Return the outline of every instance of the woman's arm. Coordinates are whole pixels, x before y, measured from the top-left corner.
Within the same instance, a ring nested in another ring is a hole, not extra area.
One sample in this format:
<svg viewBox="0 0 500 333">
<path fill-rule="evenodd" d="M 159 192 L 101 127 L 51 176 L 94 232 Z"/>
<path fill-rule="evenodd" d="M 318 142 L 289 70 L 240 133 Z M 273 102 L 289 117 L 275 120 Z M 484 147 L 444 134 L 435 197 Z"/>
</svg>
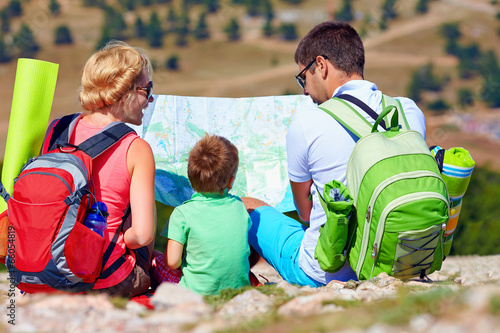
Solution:
<svg viewBox="0 0 500 333">
<path fill-rule="evenodd" d="M 183 244 L 171 239 L 168 239 L 167 246 L 165 251 L 164 260 L 168 268 L 172 269 L 176 269 L 180 267 L 182 262 Z"/>
<path fill-rule="evenodd" d="M 152 151 L 148 143 L 141 138 L 137 138 L 132 143 L 127 154 L 127 164 L 131 177 L 130 194 L 131 216 L 131 227 L 125 231 L 124 236 L 125 245 L 130 249 L 136 249 L 148 245 L 154 241 L 155 231 L 156 227 L 154 189 L 155 165 Z"/>
</svg>

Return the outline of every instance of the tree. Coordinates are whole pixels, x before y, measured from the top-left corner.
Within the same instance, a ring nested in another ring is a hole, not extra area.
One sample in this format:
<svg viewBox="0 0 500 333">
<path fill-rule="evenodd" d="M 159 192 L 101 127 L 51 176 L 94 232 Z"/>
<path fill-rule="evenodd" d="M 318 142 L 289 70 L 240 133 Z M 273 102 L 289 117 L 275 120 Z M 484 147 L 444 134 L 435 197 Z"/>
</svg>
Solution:
<svg viewBox="0 0 500 333">
<path fill-rule="evenodd" d="M 65 25 L 61 25 L 56 28 L 55 33 L 55 44 L 71 44 L 74 42 L 73 41 L 69 27 Z"/>
<path fill-rule="evenodd" d="M 293 23 L 282 23 L 280 27 L 280 31 L 282 34 L 284 39 L 288 41 L 292 41 L 297 39 L 298 37 L 296 29 L 296 25 Z"/>
<path fill-rule="evenodd" d="M 206 21 L 206 12 L 201 12 L 199 18 L 198 23 L 194 30 L 194 34 L 195 38 L 199 40 L 206 39 L 210 37 L 210 33 L 209 33 Z"/>
<path fill-rule="evenodd" d="M 274 17 L 274 9 L 271 1 L 269 0 L 261 0 L 263 1 L 262 5 L 262 9 L 263 17 L 268 21 L 272 20 Z"/>
<path fill-rule="evenodd" d="M 217 0 L 205 0 L 205 3 L 208 13 L 216 13 L 219 8 L 219 1 Z"/>
<path fill-rule="evenodd" d="M 418 1 L 416 5 L 415 9 L 417 13 L 424 14 L 428 12 L 429 6 L 429 0 L 418 0 Z"/>
<path fill-rule="evenodd" d="M 89 7 L 96 7 L 104 9 L 106 6 L 106 1 L 104 0 L 83 0 L 83 2 L 84 6 Z"/>
<path fill-rule="evenodd" d="M 171 55 L 167 60 L 165 64 L 166 69 L 170 70 L 175 71 L 179 70 L 179 57 L 176 55 Z"/>
<path fill-rule="evenodd" d="M 187 37 L 190 31 L 190 26 L 189 28 L 190 21 L 189 17 L 188 12 L 187 10 L 184 10 L 180 20 L 177 21 L 178 25 L 176 28 L 177 37 L 176 40 L 176 45 L 179 46 L 185 46 L 188 44 Z"/>
<path fill-rule="evenodd" d="M 295 5 L 299 4 L 304 0 L 281 0 L 284 2 Z"/>
<path fill-rule="evenodd" d="M 60 12 L 60 5 L 57 0 L 50 0 L 49 7 L 50 12 L 53 16 L 57 16 Z"/>
<path fill-rule="evenodd" d="M 135 36 L 140 39 L 145 38 L 147 35 L 147 31 L 148 29 L 143 22 L 140 16 L 137 16 L 135 23 Z"/>
<path fill-rule="evenodd" d="M 119 2 L 124 9 L 128 11 L 132 11 L 135 10 L 136 6 L 136 0 L 119 0 Z"/>
<path fill-rule="evenodd" d="M 19 32 L 13 36 L 13 47 L 17 50 L 19 57 L 28 58 L 32 58 L 40 48 L 36 42 L 32 31 L 27 24 L 23 23 L 21 27 Z"/>
<path fill-rule="evenodd" d="M 443 37 L 448 40 L 459 40 L 462 35 L 459 28 L 459 23 L 457 22 L 450 22 L 442 25 L 440 29 L 440 32 Z"/>
<path fill-rule="evenodd" d="M 178 19 L 176 14 L 173 8 L 171 7 L 170 7 L 167 15 L 168 31 L 175 31 L 177 25 L 177 21 Z"/>
<path fill-rule="evenodd" d="M 240 31 L 240 27 L 237 18 L 232 18 L 229 22 L 225 27 L 224 30 L 226 33 L 230 41 L 236 41 L 240 39 L 241 38 Z"/>
<path fill-rule="evenodd" d="M 467 46 L 460 47 L 458 53 L 459 60 L 458 69 L 459 74 L 461 78 L 466 79 L 472 78 L 478 71 L 479 69 L 480 60 L 481 56 L 481 52 L 478 44 L 473 43 Z"/>
<path fill-rule="evenodd" d="M 127 27 L 126 23 L 123 17 L 122 13 L 114 9 L 113 7 L 107 6 L 105 9 L 105 18 L 104 23 L 105 29 L 102 30 L 107 30 L 110 39 L 115 39 L 122 40 L 126 39 L 125 30 L 126 32 Z"/>
<path fill-rule="evenodd" d="M 351 0 L 343 0 L 343 3 L 342 8 L 334 13 L 335 20 L 342 21 L 350 22 L 354 19 L 352 7 Z"/>
<path fill-rule="evenodd" d="M 150 21 L 147 30 L 147 37 L 150 47 L 158 48 L 162 46 L 163 44 L 163 39 L 164 33 L 162 29 L 161 25 L 156 12 L 153 12 L 150 17 Z"/>
<path fill-rule="evenodd" d="M 385 2 L 382 7 L 382 16 L 388 19 L 388 20 L 395 19 L 398 15 L 397 11 L 395 7 L 397 0 L 385 0 Z"/>
<path fill-rule="evenodd" d="M 11 0 L 9 4 L 8 5 L 7 10 L 10 17 L 17 17 L 22 16 L 23 11 L 22 8 L 21 4 L 19 0 Z"/>
<path fill-rule="evenodd" d="M 258 16 L 260 13 L 260 0 L 246 0 L 245 2 L 247 9 L 247 14 L 252 17 Z"/>
<path fill-rule="evenodd" d="M 458 104 L 464 107 L 466 106 L 470 106 L 474 104 L 474 96 L 471 90 L 467 88 L 460 88 L 457 92 L 457 100 Z"/>
<path fill-rule="evenodd" d="M 419 68 L 413 73 L 409 84 L 407 89 L 407 93 L 408 97 L 412 99 L 416 102 L 421 102 L 421 95 L 422 91 L 428 90 L 433 91 L 437 91 L 441 90 L 444 83 L 444 79 L 437 78 L 433 71 L 433 64 L 428 64 Z"/>
<path fill-rule="evenodd" d="M 274 28 L 273 28 L 271 19 L 267 19 L 263 27 L 263 35 L 266 37 L 271 37 L 274 33 Z"/>
<path fill-rule="evenodd" d="M 6 63 L 11 61 L 12 57 L 11 57 L 9 49 L 5 42 L 4 37 L 3 35 L 0 35 L 0 63 Z"/>
<path fill-rule="evenodd" d="M 443 111 L 449 110 L 450 107 L 448 103 L 444 100 L 440 98 L 438 99 L 428 103 L 427 106 L 428 109 L 432 111 L 442 112 Z"/>
<path fill-rule="evenodd" d="M 0 29 L 2 33 L 6 33 L 10 32 L 11 29 L 10 24 L 10 17 L 7 9 L 5 7 L 4 9 L 0 11 Z"/>
</svg>

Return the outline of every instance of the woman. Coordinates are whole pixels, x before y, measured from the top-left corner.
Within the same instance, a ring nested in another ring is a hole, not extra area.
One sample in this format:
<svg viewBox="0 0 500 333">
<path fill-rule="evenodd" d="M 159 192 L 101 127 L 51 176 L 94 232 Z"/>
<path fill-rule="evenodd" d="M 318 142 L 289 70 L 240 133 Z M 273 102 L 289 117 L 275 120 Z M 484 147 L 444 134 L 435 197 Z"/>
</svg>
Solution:
<svg viewBox="0 0 500 333">
<path fill-rule="evenodd" d="M 107 228 L 104 234 L 106 248 L 122 222 L 122 218 L 130 202 L 131 214 L 130 227 L 120 234 L 113 252 L 105 267 L 109 267 L 121 257 L 125 255 L 125 260 L 108 278 L 97 280 L 94 289 L 116 295 L 130 297 L 146 292 L 150 285 L 149 271 L 156 227 L 154 197 L 154 178 L 155 170 L 153 153 L 148 143 L 134 134 L 130 134 L 94 160 L 94 183 L 96 199 L 105 203 L 108 208 Z M 70 142 L 77 145 L 98 132 L 111 122 L 120 121 L 136 125 L 142 125 L 143 109 L 153 102 L 151 77 L 152 71 L 151 62 L 142 50 L 114 40 L 92 55 L 84 66 L 79 97 L 82 108 L 85 110 L 74 129 Z"/>
</svg>

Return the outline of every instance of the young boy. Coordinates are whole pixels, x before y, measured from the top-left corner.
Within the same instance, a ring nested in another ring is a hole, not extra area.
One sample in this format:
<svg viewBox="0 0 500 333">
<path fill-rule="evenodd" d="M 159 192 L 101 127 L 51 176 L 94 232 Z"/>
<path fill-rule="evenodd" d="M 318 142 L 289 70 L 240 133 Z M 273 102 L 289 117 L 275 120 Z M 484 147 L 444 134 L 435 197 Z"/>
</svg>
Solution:
<svg viewBox="0 0 500 333">
<path fill-rule="evenodd" d="M 229 140 L 219 136 L 206 134 L 190 151 L 188 162 L 188 175 L 192 188 L 196 191 L 191 199 L 174 209 L 168 222 L 161 234 L 168 238 L 164 258 L 157 256 L 153 274 L 160 283 L 165 281 L 176 283 L 180 275 L 179 284 L 200 294 L 216 294 L 226 288 L 238 288 L 249 284 L 249 256 L 250 252 L 247 236 L 251 221 L 246 209 L 239 198 L 228 193 L 233 184 L 239 163 L 238 150 Z M 168 270 L 162 264 L 162 258 Z"/>
</svg>

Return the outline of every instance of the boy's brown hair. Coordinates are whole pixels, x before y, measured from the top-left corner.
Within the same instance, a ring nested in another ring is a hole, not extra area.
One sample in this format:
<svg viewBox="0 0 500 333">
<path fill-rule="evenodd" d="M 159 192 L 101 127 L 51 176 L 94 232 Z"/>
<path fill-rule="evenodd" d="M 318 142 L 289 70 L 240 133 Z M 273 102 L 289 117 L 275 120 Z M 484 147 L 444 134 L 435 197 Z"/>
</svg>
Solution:
<svg viewBox="0 0 500 333">
<path fill-rule="evenodd" d="M 188 177 L 192 187 L 195 191 L 204 193 L 211 192 L 223 193 L 231 177 L 236 175 L 239 162 L 238 149 L 230 141 L 223 137 L 215 135 L 211 135 L 206 134 L 203 138 L 199 140 L 189 153 L 188 164 Z"/>
</svg>

